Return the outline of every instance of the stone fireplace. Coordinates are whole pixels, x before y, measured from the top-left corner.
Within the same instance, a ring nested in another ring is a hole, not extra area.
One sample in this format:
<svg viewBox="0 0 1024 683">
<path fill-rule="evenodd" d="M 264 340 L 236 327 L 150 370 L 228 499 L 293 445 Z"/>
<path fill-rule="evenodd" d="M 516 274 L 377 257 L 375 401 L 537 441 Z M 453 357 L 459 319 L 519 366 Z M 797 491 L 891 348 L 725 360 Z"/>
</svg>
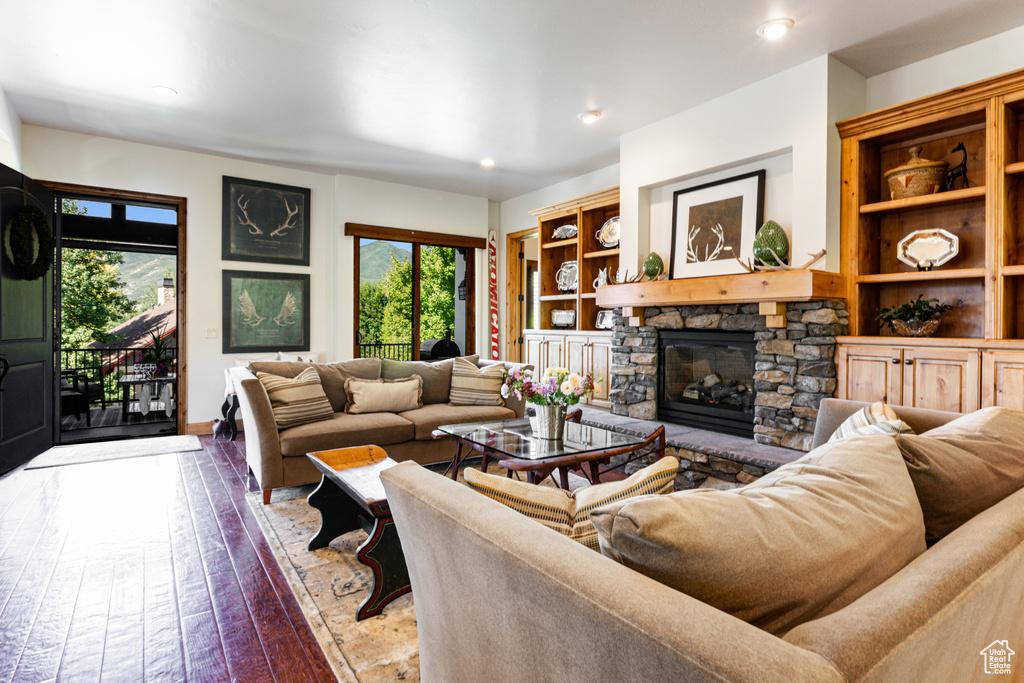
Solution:
<svg viewBox="0 0 1024 683">
<path fill-rule="evenodd" d="M 643 326 L 629 326 L 617 308 L 613 338 L 610 398 L 612 414 L 677 423 L 734 434 L 740 433 L 715 424 L 714 414 L 706 412 L 704 418 L 673 414 L 679 404 L 708 403 L 703 395 L 711 395 L 710 409 L 732 413 L 741 412 L 748 392 L 752 398 L 752 410 L 746 431 L 756 442 L 806 451 L 810 448 L 820 399 L 832 396 L 836 388 L 835 337 L 846 333 L 848 314 L 841 299 L 785 303 L 784 326 L 769 326 L 757 303 L 646 307 Z M 669 342 L 679 331 L 707 333 L 696 351 L 677 351 L 669 364 L 688 357 L 697 359 L 686 380 L 665 379 L 665 363 L 659 359 L 659 338 Z M 747 380 L 722 375 L 732 373 L 740 362 L 738 348 L 729 350 L 739 333 L 745 333 L 752 342 L 752 388 Z M 709 367 L 721 355 L 725 369 L 696 378 L 700 368 Z M 723 404 L 722 398 L 734 397 L 731 404 Z"/>
</svg>

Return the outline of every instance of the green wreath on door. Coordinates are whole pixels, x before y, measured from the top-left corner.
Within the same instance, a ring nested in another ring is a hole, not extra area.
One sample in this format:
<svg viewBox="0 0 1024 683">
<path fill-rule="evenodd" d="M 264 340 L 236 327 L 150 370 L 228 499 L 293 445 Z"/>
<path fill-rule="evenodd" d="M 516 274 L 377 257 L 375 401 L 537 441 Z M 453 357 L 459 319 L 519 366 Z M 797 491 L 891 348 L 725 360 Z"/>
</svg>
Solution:
<svg viewBox="0 0 1024 683">
<path fill-rule="evenodd" d="M 55 241 L 47 219 L 43 211 L 33 206 L 23 206 L 9 223 L 7 229 L 13 265 L 15 273 L 24 280 L 35 280 L 41 278 L 53 265 L 55 254 Z M 38 244 L 38 252 L 34 254 L 33 233 Z"/>
</svg>

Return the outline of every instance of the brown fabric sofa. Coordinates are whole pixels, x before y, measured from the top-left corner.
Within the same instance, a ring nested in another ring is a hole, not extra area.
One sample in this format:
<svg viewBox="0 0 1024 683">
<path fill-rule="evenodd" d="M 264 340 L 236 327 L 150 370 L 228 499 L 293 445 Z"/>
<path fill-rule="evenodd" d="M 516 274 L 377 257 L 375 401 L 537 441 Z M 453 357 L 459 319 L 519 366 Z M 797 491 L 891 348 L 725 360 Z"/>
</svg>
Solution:
<svg viewBox="0 0 1024 683">
<path fill-rule="evenodd" d="M 385 376 L 402 377 L 414 373 L 424 377 L 424 405 L 419 409 L 398 413 L 345 414 L 344 380 L 349 377 L 381 379 L 383 365 L 380 359 L 369 358 L 330 364 L 275 361 L 253 362 L 246 368 L 231 368 L 230 373 L 238 398 L 245 434 L 246 459 L 250 471 L 259 483 L 266 504 L 274 488 L 319 482 L 320 474 L 305 456 L 308 452 L 368 444 L 381 445 L 395 461 L 413 460 L 423 465 L 452 459 L 454 447 L 450 441 L 433 439 L 431 434 L 439 425 L 523 417 L 526 403 L 513 397 L 505 401 L 505 406 L 452 406 L 447 403 L 451 373 L 437 372 L 440 363 L 388 361 Z M 266 391 L 254 372 L 259 371 L 291 378 L 310 367 L 316 368 L 335 413 L 332 419 L 278 430 Z M 482 368 L 501 363 L 469 357 Z M 509 370 L 519 364 L 504 363 Z"/>
<path fill-rule="evenodd" d="M 422 680 L 563 681 L 840 681 L 985 680 L 983 648 L 1006 639 L 1017 652 L 1024 641 L 1024 490 L 1019 490 L 972 518 L 873 589 L 836 612 L 805 622 L 779 638 L 598 554 L 488 498 L 426 470 L 407 464 L 387 470 L 382 476 L 407 560 L 416 605 Z M 822 443 L 841 420 L 865 404 L 828 400 L 822 403 L 815 443 Z M 898 415 L 919 432 L 943 424 L 957 415 L 894 407 Z M 1012 680 L 1024 680 L 1024 665 L 1014 659 Z M 456 597 L 450 588 L 453 571 L 459 577 Z"/>
</svg>

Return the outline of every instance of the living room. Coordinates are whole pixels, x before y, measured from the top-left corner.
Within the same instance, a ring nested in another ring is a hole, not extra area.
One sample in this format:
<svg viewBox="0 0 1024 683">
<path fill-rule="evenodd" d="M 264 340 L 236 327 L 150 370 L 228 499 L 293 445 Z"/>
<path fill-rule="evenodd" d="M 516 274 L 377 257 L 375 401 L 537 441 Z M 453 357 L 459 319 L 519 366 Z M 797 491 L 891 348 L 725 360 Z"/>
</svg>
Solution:
<svg viewBox="0 0 1024 683">
<path fill-rule="evenodd" d="M 288 148 L 290 136 L 232 120 L 207 124 L 241 129 L 223 138 L 191 130 L 188 76 L 173 84 L 181 91 L 177 99 L 145 101 L 140 107 L 162 112 L 164 131 L 151 120 L 117 134 L 106 119 L 116 103 L 78 94 L 55 95 L 49 100 L 28 85 L 32 74 L 9 67 L 0 70 L 0 162 L 35 180 L 187 198 L 187 249 L 183 255 L 181 345 L 187 355 L 181 434 L 201 435 L 210 462 L 180 466 L 181 486 L 206 485 L 211 501 L 196 526 L 255 536 L 260 533 L 246 513 L 245 430 L 231 446 L 213 445 L 211 434 L 225 399 L 224 372 L 239 357 L 262 355 L 223 352 L 222 271 L 240 266 L 221 257 L 224 176 L 310 189 L 309 238 L 312 245 L 308 266 L 254 265 L 252 269 L 310 275 L 308 351 L 320 352 L 322 361 L 350 361 L 358 344 L 355 307 L 358 286 L 352 276 L 357 238 L 346 233 L 346 224 L 379 226 L 483 240 L 497 232 L 497 309 L 503 325 L 498 341 L 501 358 L 508 358 L 505 236 L 537 227 L 532 210 L 618 186 L 621 221 L 618 263 L 634 273 L 651 251 L 663 256 L 667 270 L 673 247 L 673 199 L 677 191 L 765 168 L 764 217 L 779 222 L 789 234 L 793 263 L 825 249 L 825 258 L 812 267 L 835 274 L 848 269 L 841 257 L 842 149 L 836 122 L 1020 69 L 1024 64 L 1024 26 L 1002 14 L 1012 3 L 991 2 L 982 11 L 959 5 L 919 23 L 902 16 L 895 35 L 873 23 L 844 53 L 804 34 L 827 29 L 797 15 L 788 40 L 803 40 L 806 59 L 776 57 L 754 41 L 754 25 L 742 61 L 762 61 L 766 74 L 726 90 L 710 88 L 691 105 L 625 129 L 600 92 L 582 98 L 564 117 L 581 130 L 578 146 L 596 149 L 562 165 L 550 162 L 532 181 L 529 163 L 510 168 L 497 152 L 460 148 L 454 159 L 422 146 L 406 150 L 407 171 L 388 156 L 390 141 L 380 130 L 350 132 L 344 143 L 318 138 L 323 154 L 298 160 Z M 464 351 L 489 357 L 488 259 L 485 249 L 474 250 L 475 347 Z M 288 106 L 279 111 L 279 128 L 306 126 L 304 106 Z M 4 609 L 3 619 L 27 626 L 19 643 L 38 648 L 30 617 Z M 679 66 L 649 66 L 662 88 L 671 88 Z M 605 109 L 592 127 L 576 121 L 577 109 Z M 864 75 L 849 63 L 886 63 L 882 52 L 893 66 Z M 244 520 L 227 526 L 210 520 L 225 511 L 223 501 L 232 500 L 228 513 Z M 488 112 L 467 102 L 476 116 L 503 119 L 505 112 Z M 421 130 L 412 117 L 388 122 L 409 130 Z M 480 168 L 477 156 L 494 155 L 495 168 Z M 19 497 L 7 478 L 4 506 Z M 288 586 L 275 574 L 266 584 L 285 592 Z M 255 556 L 267 563 L 272 556 L 255 541 Z M 4 521 L 29 514 L 5 506 Z M 205 542 L 195 533 L 190 546 L 200 555 Z M 154 471 L 132 470 L 124 485 Z M 0 35 L 13 41 L 16 30 L 7 22 Z M 327 117 L 334 103 L 327 100 L 317 115 Z M 134 80 L 171 78 L 131 73 Z M 167 474 L 168 462 L 162 458 L 155 472 Z M 265 637 L 255 648 L 273 653 Z M 45 517 L 46 505 L 28 508 Z M 364 148 L 352 140 L 375 143 Z"/>
</svg>

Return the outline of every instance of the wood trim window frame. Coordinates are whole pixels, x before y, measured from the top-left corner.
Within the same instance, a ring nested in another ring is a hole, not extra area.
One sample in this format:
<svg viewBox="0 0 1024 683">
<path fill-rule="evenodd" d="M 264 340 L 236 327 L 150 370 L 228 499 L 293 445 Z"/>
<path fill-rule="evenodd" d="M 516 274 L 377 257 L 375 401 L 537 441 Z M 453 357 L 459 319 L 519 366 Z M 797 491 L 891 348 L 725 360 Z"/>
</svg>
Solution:
<svg viewBox="0 0 1024 683">
<path fill-rule="evenodd" d="M 412 230 L 345 222 L 345 235 L 355 238 L 353 248 L 353 272 L 354 278 L 353 304 L 355 333 L 353 337 L 353 358 L 360 358 L 358 330 L 360 312 L 359 293 L 360 271 L 360 238 L 408 243 L 412 243 L 413 283 L 419 283 L 420 251 L 421 246 L 434 246 L 454 248 L 464 253 L 467 285 L 466 312 L 466 354 L 476 347 L 476 286 L 475 249 L 486 249 L 486 239 L 417 230 Z M 419 360 L 420 291 L 418 286 L 413 286 L 413 360 Z"/>
<path fill-rule="evenodd" d="M 53 181 L 39 181 L 57 194 L 85 195 L 91 198 L 131 202 L 135 203 L 163 205 L 176 211 L 177 219 L 177 266 L 176 270 L 177 286 L 177 350 L 176 433 L 180 435 L 188 434 L 188 345 L 186 305 L 187 297 L 186 257 L 187 253 L 187 198 L 175 196 L 90 186 Z M 54 338 L 59 341 L 60 335 L 58 330 Z"/>
</svg>

